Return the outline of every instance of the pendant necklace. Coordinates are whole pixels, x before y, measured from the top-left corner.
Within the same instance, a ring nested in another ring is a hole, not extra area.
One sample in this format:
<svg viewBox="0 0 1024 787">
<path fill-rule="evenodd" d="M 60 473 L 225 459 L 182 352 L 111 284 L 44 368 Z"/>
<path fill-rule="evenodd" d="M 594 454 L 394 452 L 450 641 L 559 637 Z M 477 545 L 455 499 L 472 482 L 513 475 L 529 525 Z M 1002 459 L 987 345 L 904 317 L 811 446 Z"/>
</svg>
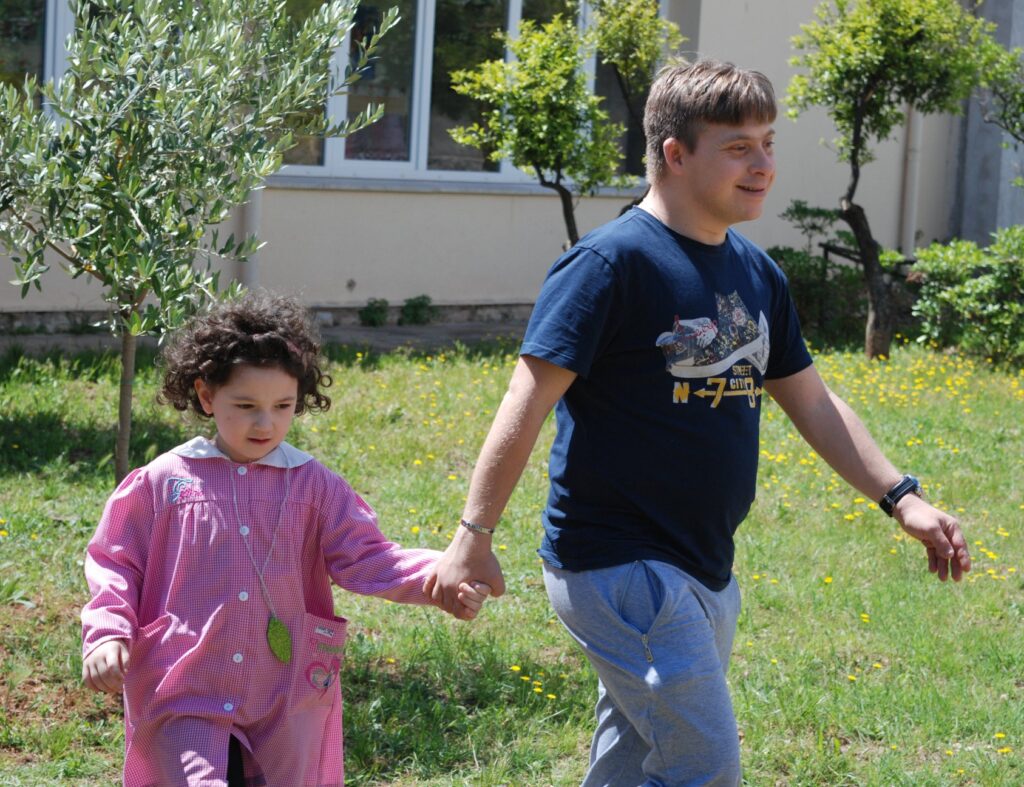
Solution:
<svg viewBox="0 0 1024 787">
<path fill-rule="evenodd" d="M 262 568 L 257 564 L 248 536 L 249 530 L 242 522 L 239 510 L 234 472 L 230 472 L 233 505 L 237 523 L 245 545 L 247 554 L 254 568 L 264 600 L 271 612 L 266 631 L 266 640 L 273 655 L 284 664 L 290 663 L 292 650 L 292 639 L 289 630 L 277 615 L 264 579 L 264 574 L 273 551 L 290 490 L 290 467 L 286 455 L 285 474 L 285 489 L 280 506 L 277 521 L 273 531 L 272 538 Z"/>
</svg>

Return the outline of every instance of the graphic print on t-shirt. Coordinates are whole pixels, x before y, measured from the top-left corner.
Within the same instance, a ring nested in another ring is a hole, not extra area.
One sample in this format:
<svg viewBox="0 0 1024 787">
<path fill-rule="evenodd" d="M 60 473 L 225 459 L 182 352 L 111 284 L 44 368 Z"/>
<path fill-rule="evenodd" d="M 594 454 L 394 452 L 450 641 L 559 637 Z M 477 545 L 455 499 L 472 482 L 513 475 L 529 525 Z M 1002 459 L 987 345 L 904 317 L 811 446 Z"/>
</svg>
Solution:
<svg viewBox="0 0 1024 787">
<path fill-rule="evenodd" d="M 706 378 L 708 388 L 691 391 L 689 382 L 674 384 L 673 401 L 686 404 L 691 394 L 702 399 L 712 398 L 710 407 L 717 407 L 724 396 L 746 397 L 751 407 L 756 406 L 756 398 L 761 392 L 751 374 L 751 366 L 763 375 L 767 367 L 770 346 L 768 322 L 763 312 L 754 320 L 736 291 L 727 296 L 716 294 L 717 318 L 703 317 L 684 319 L 675 317 L 672 331 L 662 333 L 655 342 L 665 355 L 667 371 L 674 377 L 689 380 Z M 731 370 L 731 377 L 720 376 Z"/>
</svg>

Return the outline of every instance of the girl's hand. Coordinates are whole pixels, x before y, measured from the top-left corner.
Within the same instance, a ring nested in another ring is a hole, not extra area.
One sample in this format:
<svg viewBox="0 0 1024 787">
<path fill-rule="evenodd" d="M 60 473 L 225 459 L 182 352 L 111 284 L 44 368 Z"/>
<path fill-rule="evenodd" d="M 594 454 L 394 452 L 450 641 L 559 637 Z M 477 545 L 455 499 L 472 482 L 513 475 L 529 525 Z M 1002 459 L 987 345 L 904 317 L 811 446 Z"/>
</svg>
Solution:
<svg viewBox="0 0 1024 787">
<path fill-rule="evenodd" d="M 113 639 L 100 645 L 90 652 L 83 662 L 83 681 L 91 690 L 112 693 L 118 693 L 123 689 L 124 677 L 129 665 L 129 653 L 125 640 Z"/>
<path fill-rule="evenodd" d="M 464 608 L 464 614 L 456 615 L 457 617 L 470 620 L 476 617 L 491 592 L 491 587 L 486 583 L 475 581 L 471 583 L 460 583 L 457 598 Z"/>
</svg>

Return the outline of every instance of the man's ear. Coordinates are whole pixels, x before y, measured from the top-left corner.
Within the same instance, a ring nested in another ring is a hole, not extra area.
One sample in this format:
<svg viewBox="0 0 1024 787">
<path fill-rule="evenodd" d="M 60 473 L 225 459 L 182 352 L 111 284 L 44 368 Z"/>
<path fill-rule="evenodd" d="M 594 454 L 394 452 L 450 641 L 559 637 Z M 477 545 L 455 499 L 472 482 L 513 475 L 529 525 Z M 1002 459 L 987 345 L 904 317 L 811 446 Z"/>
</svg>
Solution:
<svg viewBox="0 0 1024 787">
<path fill-rule="evenodd" d="M 213 415 L 213 390 L 206 382 L 198 378 L 194 382 L 194 386 L 200 403 L 205 413 L 208 415 Z"/>
<path fill-rule="evenodd" d="M 685 165 L 685 161 L 689 151 L 682 141 L 674 137 L 669 137 L 663 143 L 663 155 L 669 172 L 676 175 L 681 174 Z"/>
</svg>

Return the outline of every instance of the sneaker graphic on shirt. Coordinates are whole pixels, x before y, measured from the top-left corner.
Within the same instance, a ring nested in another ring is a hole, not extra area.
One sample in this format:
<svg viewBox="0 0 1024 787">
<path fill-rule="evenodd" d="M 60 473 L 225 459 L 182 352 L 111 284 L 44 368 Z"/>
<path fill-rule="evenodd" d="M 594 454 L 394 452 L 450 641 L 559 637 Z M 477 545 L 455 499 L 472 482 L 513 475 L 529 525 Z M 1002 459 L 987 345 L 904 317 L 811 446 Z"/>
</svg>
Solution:
<svg viewBox="0 0 1024 787">
<path fill-rule="evenodd" d="M 770 345 L 767 319 L 761 311 L 756 322 L 736 291 L 727 296 L 716 294 L 717 313 L 714 319 L 705 316 L 683 320 L 676 314 L 672 331 L 661 333 L 655 344 L 665 353 L 666 369 L 673 377 L 691 379 L 720 375 L 739 361 L 746 359 L 763 375 L 767 367 Z"/>
</svg>

